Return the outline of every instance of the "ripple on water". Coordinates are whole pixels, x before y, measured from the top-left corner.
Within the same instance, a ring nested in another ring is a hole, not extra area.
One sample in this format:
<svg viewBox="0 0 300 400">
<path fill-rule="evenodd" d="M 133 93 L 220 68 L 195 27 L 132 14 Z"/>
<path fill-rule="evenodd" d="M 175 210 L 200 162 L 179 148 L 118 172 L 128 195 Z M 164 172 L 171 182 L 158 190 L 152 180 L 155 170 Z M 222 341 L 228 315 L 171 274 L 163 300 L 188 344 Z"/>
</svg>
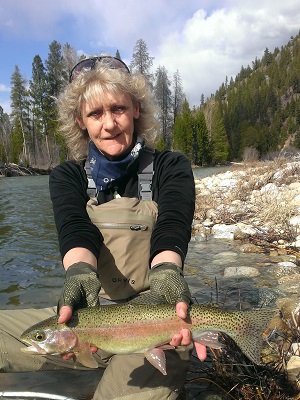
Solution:
<svg viewBox="0 0 300 400">
<path fill-rule="evenodd" d="M 227 308 L 239 308 L 241 304 L 249 304 L 249 307 L 259 307 L 264 304 L 274 305 L 277 298 L 284 295 L 278 288 L 278 284 L 277 280 L 274 276 L 274 260 L 271 260 L 270 256 L 262 253 L 243 253 L 240 248 L 241 244 L 239 241 L 228 241 L 221 239 L 216 239 L 212 238 L 204 242 L 192 242 L 189 247 L 189 251 L 185 265 L 185 275 L 192 292 L 199 303 L 208 302 L 216 302 L 223 305 Z M 233 276 L 227 279 L 223 272 L 230 268 L 237 270 L 242 267 L 246 270 L 255 269 L 259 275 L 254 277 L 240 276 Z"/>
</svg>

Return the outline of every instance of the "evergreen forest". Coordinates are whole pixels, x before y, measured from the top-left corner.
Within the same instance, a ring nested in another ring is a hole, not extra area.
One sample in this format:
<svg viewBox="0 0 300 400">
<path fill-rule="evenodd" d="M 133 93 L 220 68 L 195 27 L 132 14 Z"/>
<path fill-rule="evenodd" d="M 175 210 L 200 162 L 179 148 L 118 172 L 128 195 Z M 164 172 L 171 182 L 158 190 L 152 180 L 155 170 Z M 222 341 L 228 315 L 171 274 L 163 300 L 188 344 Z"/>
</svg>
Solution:
<svg viewBox="0 0 300 400">
<path fill-rule="evenodd" d="M 300 144 L 300 33 L 296 36 L 291 38 L 287 44 L 271 52 L 266 48 L 261 59 L 255 59 L 250 66 L 243 66 L 234 79 L 226 77 L 216 92 L 206 99 L 199 88 L 199 105 L 191 107 L 185 95 L 179 70 L 171 77 L 164 66 L 160 66 L 153 72 L 153 58 L 149 53 L 146 42 L 142 39 L 137 40 L 129 67 L 131 71 L 144 74 L 152 87 L 159 112 L 158 117 L 162 136 L 157 144 L 158 149 L 169 149 L 184 152 L 194 166 L 211 165 L 243 160 L 264 159 L 276 156 L 282 152 L 295 154 L 299 152 Z M 11 76 L 11 112 L 8 116 L 0 105 L 0 164 L 11 163 L 49 169 L 67 159 L 68 151 L 58 130 L 56 98 L 68 83 L 69 74 L 73 66 L 85 56 L 78 57 L 77 51 L 68 44 L 61 44 L 54 40 L 49 46 L 48 58 L 44 62 L 38 54 L 32 60 L 32 75 L 29 81 L 23 75 L 17 64 Z M 121 59 L 121 53 L 117 50 L 115 56 Z"/>
</svg>

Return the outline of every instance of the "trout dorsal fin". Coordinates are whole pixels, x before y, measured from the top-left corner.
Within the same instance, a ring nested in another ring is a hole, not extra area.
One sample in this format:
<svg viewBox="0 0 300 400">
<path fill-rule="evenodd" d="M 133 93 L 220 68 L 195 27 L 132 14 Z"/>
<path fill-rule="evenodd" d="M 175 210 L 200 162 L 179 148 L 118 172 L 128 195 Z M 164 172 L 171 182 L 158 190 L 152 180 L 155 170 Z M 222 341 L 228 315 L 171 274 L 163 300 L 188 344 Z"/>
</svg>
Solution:
<svg viewBox="0 0 300 400">
<path fill-rule="evenodd" d="M 73 351 L 76 357 L 77 361 L 81 363 L 82 365 L 87 367 L 90 368 L 98 368 L 99 366 L 92 354 L 89 343 L 85 342 L 80 342 L 73 350 Z"/>
</svg>

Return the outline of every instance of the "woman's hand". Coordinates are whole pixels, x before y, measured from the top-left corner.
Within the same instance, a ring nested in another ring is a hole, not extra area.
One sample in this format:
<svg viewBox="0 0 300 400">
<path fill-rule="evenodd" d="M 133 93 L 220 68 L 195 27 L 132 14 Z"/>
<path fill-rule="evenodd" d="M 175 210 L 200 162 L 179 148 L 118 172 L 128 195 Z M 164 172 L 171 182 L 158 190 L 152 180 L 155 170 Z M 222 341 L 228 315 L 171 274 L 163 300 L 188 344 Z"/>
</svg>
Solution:
<svg viewBox="0 0 300 400">
<path fill-rule="evenodd" d="M 98 276 L 97 271 L 94 266 L 86 262 L 80 261 L 69 266 L 66 272 L 64 285 L 58 304 L 58 311 L 64 306 L 69 306 L 73 310 L 100 305 L 99 300 L 99 293 L 101 286 Z"/>
<path fill-rule="evenodd" d="M 71 319 L 74 310 L 89 306 L 95 306 L 100 305 L 98 294 L 101 286 L 97 275 L 96 268 L 91 264 L 83 262 L 77 262 L 68 267 L 66 274 L 66 279 L 62 293 L 58 303 L 58 315 L 59 313 L 58 323 L 64 324 Z M 65 361 L 74 358 L 74 353 L 70 352 L 61 356 Z M 96 353 L 97 349 L 94 345 L 91 349 L 92 353 Z"/>
<path fill-rule="evenodd" d="M 187 283 L 184 278 L 182 271 L 176 263 L 164 261 L 153 266 L 150 272 L 149 278 L 150 280 L 150 290 L 151 292 L 164 297 L 167 303 L 174 304 L 176 303 L 176 310 L 177 316 L 183 320 L 187 319 L 188 312 L 188 308 L 191 303 L 191 295 Z M 174 335 L 170 343 L 171 346 L 187 346 L 191 344 L 192 340 L 190 329 L 183 328 L 180 333 Z M 202 361 L 206 358 L 206 348 L 204 345 L 194 342 L 194 344 L 198 358 Z"/>
<path fill-rule="evenodd" d="M 189 346 L 192 341 L 191 333 L 189 329 L 183 328 L 179 334 L 174 335 L 170 343 L 170 345 L 175 347 L 180 346 Z M 188 305 L 187 304 L 183 302 L 179 302 L 176 306 L 176 312 L 178 317 L 184 320 L 187 316 L 188 309 Z M 201 361 L 205 360 L 205 359 L 207 355 L 206 346 L 196 342 L 194 342 L 194 346 L 198 357 Z"/>
</svg>

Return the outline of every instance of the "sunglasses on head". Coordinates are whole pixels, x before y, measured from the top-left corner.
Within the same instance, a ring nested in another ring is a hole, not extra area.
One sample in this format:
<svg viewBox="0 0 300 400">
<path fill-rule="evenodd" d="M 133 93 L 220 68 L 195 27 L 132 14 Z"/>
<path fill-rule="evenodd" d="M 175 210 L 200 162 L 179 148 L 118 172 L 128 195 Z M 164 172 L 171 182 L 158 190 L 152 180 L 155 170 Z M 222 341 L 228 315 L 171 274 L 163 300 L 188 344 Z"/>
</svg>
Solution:
<svg viewBox="0 0 300 400">
<path fill-rule="evenodd" d="M 100 62 L 102 63 L 109 68 L 114 69 L 124 69 L 129 73 L 130 73 L 129 69 L 125 63 L 121 60 L 117 58 L 110 56 L 97 56 L 99 57 L 94 57 L 82 60 L 75 65 L 72 69 L 69 76 L 69 82 L 71 83 L 76 76 L 83 70 L 90 70 L 95 68 L 96 62 Z"/>
</svg>

